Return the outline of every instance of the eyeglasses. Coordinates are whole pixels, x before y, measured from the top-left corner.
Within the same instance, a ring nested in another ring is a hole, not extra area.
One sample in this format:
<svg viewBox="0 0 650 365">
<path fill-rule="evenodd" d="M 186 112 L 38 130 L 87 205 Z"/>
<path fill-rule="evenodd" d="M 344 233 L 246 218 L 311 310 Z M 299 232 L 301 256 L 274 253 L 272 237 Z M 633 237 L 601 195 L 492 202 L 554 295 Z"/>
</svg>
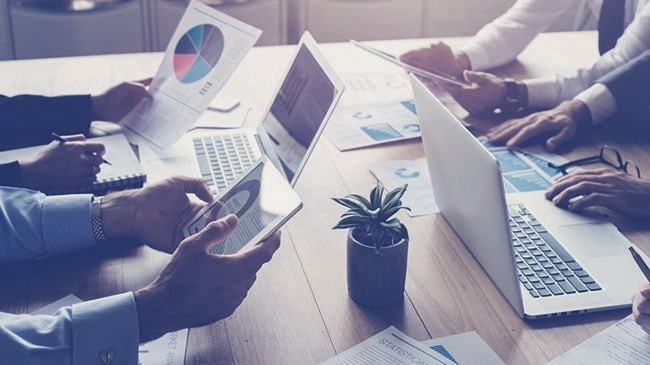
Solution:
<svg viewBox="0 0 650 365">
<path fill-rule="evenodd" d="M 567 175 L 567 168 L 575 166 L 597 163 L 605 163 L 619 170 L 621 170 L 629 174 L 635 174 L 639 179 L 641 176 L 640 168 L 633 162 L 629 160 L 624 161 L 619 151 L 609 146 L 602 146 L 600 150 L 600 154 L 598 155 L 570 161 L 564 164 L 558 166 L 550 162 L 548 164 L 549 167 L 556 169 L 564 175 Z"/>
</svg>

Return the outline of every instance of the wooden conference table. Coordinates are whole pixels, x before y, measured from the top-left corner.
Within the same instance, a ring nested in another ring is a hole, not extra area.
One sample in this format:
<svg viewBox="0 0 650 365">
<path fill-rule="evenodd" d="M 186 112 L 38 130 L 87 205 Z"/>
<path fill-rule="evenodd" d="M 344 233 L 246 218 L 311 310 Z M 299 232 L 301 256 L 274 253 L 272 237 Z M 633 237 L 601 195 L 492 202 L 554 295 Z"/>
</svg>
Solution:
<svg viewBox="0 0 650 365">
<path fill-rule="evenodd" d="M 390 307 L 374 309 L 357 306 L 347 295 L 345 266 L 346 260 L 346 232 L 330 230 L 343 210 L 329 199 L 353 192 L 367 192 L 376 181 L 367 167 L 381 161 L 422 157 L 424 152 L 418 140 L 347 152 L 339 152 L 327 138 L 322 138 L 296 188 L 306 202 L 304 208 L 284 229 L 283 244 L 271 263 L 263 268 L 247 298 L 232 316 L 215 324 L 190 331 L 185 364 L 312 364 L 330 358 L 391 325 L 420 340 L 475 330 L 507 364 L 545 363 L 629 314 L 626 310 L 534 321 L 521 320 L 502 296 L 440 214 L 411 218 L 401 214 L 411 233 L 406 294 L 403 302 Z M 104 247 L 36 262 L 14 264 L 0 268 L 0 311 L 25 314 L 70 293 L 86 300 L 140 288 L 153 279 L 170 257 L 145 247 L 127 248 Z M 100 92 L 119 81 L 141 79 L 155 74 L 162 54 L 130 54 L 57 59 L 0 62 L 0 88 L 4 94 L 27 93 L 54 94 Z M 549 75 L 589 64 L 597 57 L 595 32 L 542 34 L 515 62 L 496 72 L 516 77 Z M 254 48 L 227 85 L 226 92 L 251 99 L 254 107 L 246 120 L 249 125 L 257 122 L 287 63 L 291 46 Z M 645 176 L 650 175 L 650 143 L 638 133 L 616 133 L 609 130 L 593 134 L 565 156 L 570 159 L 595 154 L 604 142 L 617 148 L 628 158 L 637 162 Z M 394 67 L 347 44 L 325 44 L 322 49 L 340 73 L 397 71 Z M 615 222 L 628 238 L 650 253 L 650 226 L 614 215 Z M 378 41 L 377 46 L 396 54 L 415 47 L 427 45 L 430 40 Z M 467 39 L 452 38 L 445 40 L 452 45 L 461 45 Z M 458 117 L 466 117 L 466 113 L 455 107 Z"/>
</svg>

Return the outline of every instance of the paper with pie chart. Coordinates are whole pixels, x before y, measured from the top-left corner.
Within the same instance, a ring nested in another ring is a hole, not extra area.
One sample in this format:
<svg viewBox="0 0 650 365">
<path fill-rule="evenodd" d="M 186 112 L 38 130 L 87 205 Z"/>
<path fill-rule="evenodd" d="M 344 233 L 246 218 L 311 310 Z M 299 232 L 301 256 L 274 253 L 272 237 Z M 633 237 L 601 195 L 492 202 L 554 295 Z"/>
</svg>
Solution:
<svg viewBox="0 0 650 365">
<path fill-rule="evenodd" d="M 330 127 L 326 135 L 337 148 L 343 151 L 421 137 L 419 122 L 415 110 L 415 106 L 412 100 L 383 103 L 378 103 L 362 105 L 346 106 L 337 109 L 333 115 Z"/>
<path fill-rule="evenodd" d="M 408 189 L 402 199 L 404 205 L 410 207 L 411 211 L 406 213 L 413 217 L 431 214 L 439 212 L 432 187 L 427 163 L 425 158 L 419 158 L 414 160 L 402 160 L 382 162 L 371 167 L 371 171 L 375 176 L 387 189 L 391 190 L 408 183 Z"/>
<path fill-rule="evenodd" d="M 261 34 L 260 30 L 227 15 L 198 1 L 192 1 L 188 6 L 168 45 L 162 62 L 150 86 L 149 90 L 153 97 L 142 101 L 120 122 L 130 142 L 136 144 L 147 143 L 154 151 L 162 152 L 176 142 L 199 118 L 224 85 Z"/>
</svg>

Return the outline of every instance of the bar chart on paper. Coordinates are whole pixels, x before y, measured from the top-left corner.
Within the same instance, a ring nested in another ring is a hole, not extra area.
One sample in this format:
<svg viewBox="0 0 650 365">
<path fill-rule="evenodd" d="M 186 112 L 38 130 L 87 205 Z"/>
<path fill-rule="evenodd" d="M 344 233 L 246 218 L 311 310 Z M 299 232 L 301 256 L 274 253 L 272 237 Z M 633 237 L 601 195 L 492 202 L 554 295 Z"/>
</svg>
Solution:
<svg viewBox="0 0 650 365">
<path fill-rule="evenodd" d="M 173 59 L 173 65 L 176 78 L 182 83 L 188 84 L 198 81 L 208 74 L 217 64 L 223 52 L 224 46 L 224 37 L 222 32 L 214 26 L 209 24 L 201 24 L 192 28 L 181 37 L 176 46 Z"/>
</svg>

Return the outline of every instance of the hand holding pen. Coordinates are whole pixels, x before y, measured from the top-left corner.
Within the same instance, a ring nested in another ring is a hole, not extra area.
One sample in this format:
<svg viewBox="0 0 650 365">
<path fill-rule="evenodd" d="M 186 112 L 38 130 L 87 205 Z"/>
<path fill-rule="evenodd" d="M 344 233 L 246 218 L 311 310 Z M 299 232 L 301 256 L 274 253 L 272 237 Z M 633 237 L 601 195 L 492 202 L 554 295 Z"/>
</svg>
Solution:
<svg viewBox="0 0 650 365">
<path fill-rule="evenodd" d="M 106 150 L 102 143 L 86 141 L 84 135 L 76 135 L 63 137 L 57 136 L 54 141 L 39 151 L 34 157 L 18 161 L 22 178 L 22 186 L 30 189 L 47 191 L 58 189 L 78 188 L 90 185 L 97 179 L 97 175 L 101 170 L 100 166 L 106 162 L 102 157 Z"/>
<path fill-rule="evenodd" d="M 650 269 L 642 258 L 632 246 L 628 248 L 634 259 L 646 278 L 646 280 L 649 282 L 642 286 L 639 292 L 632 297 L 633 311 L 633 316 L 637 324 L 646 332 L 650 334 Z"/>
<path fill-rule="evenodd" d="M 53 132 L 51 134 L 54 140 L 58 141 L 60 143 L 64 143 L 72 141 L 69 139 L 67 139 Z M 107 159 L 102 158 L 102 162 L 109 165 L 113 165 L 111 163 L 106 160 Z M 95 152 L 94 155 L 97 155 Z"/>
</svg>

